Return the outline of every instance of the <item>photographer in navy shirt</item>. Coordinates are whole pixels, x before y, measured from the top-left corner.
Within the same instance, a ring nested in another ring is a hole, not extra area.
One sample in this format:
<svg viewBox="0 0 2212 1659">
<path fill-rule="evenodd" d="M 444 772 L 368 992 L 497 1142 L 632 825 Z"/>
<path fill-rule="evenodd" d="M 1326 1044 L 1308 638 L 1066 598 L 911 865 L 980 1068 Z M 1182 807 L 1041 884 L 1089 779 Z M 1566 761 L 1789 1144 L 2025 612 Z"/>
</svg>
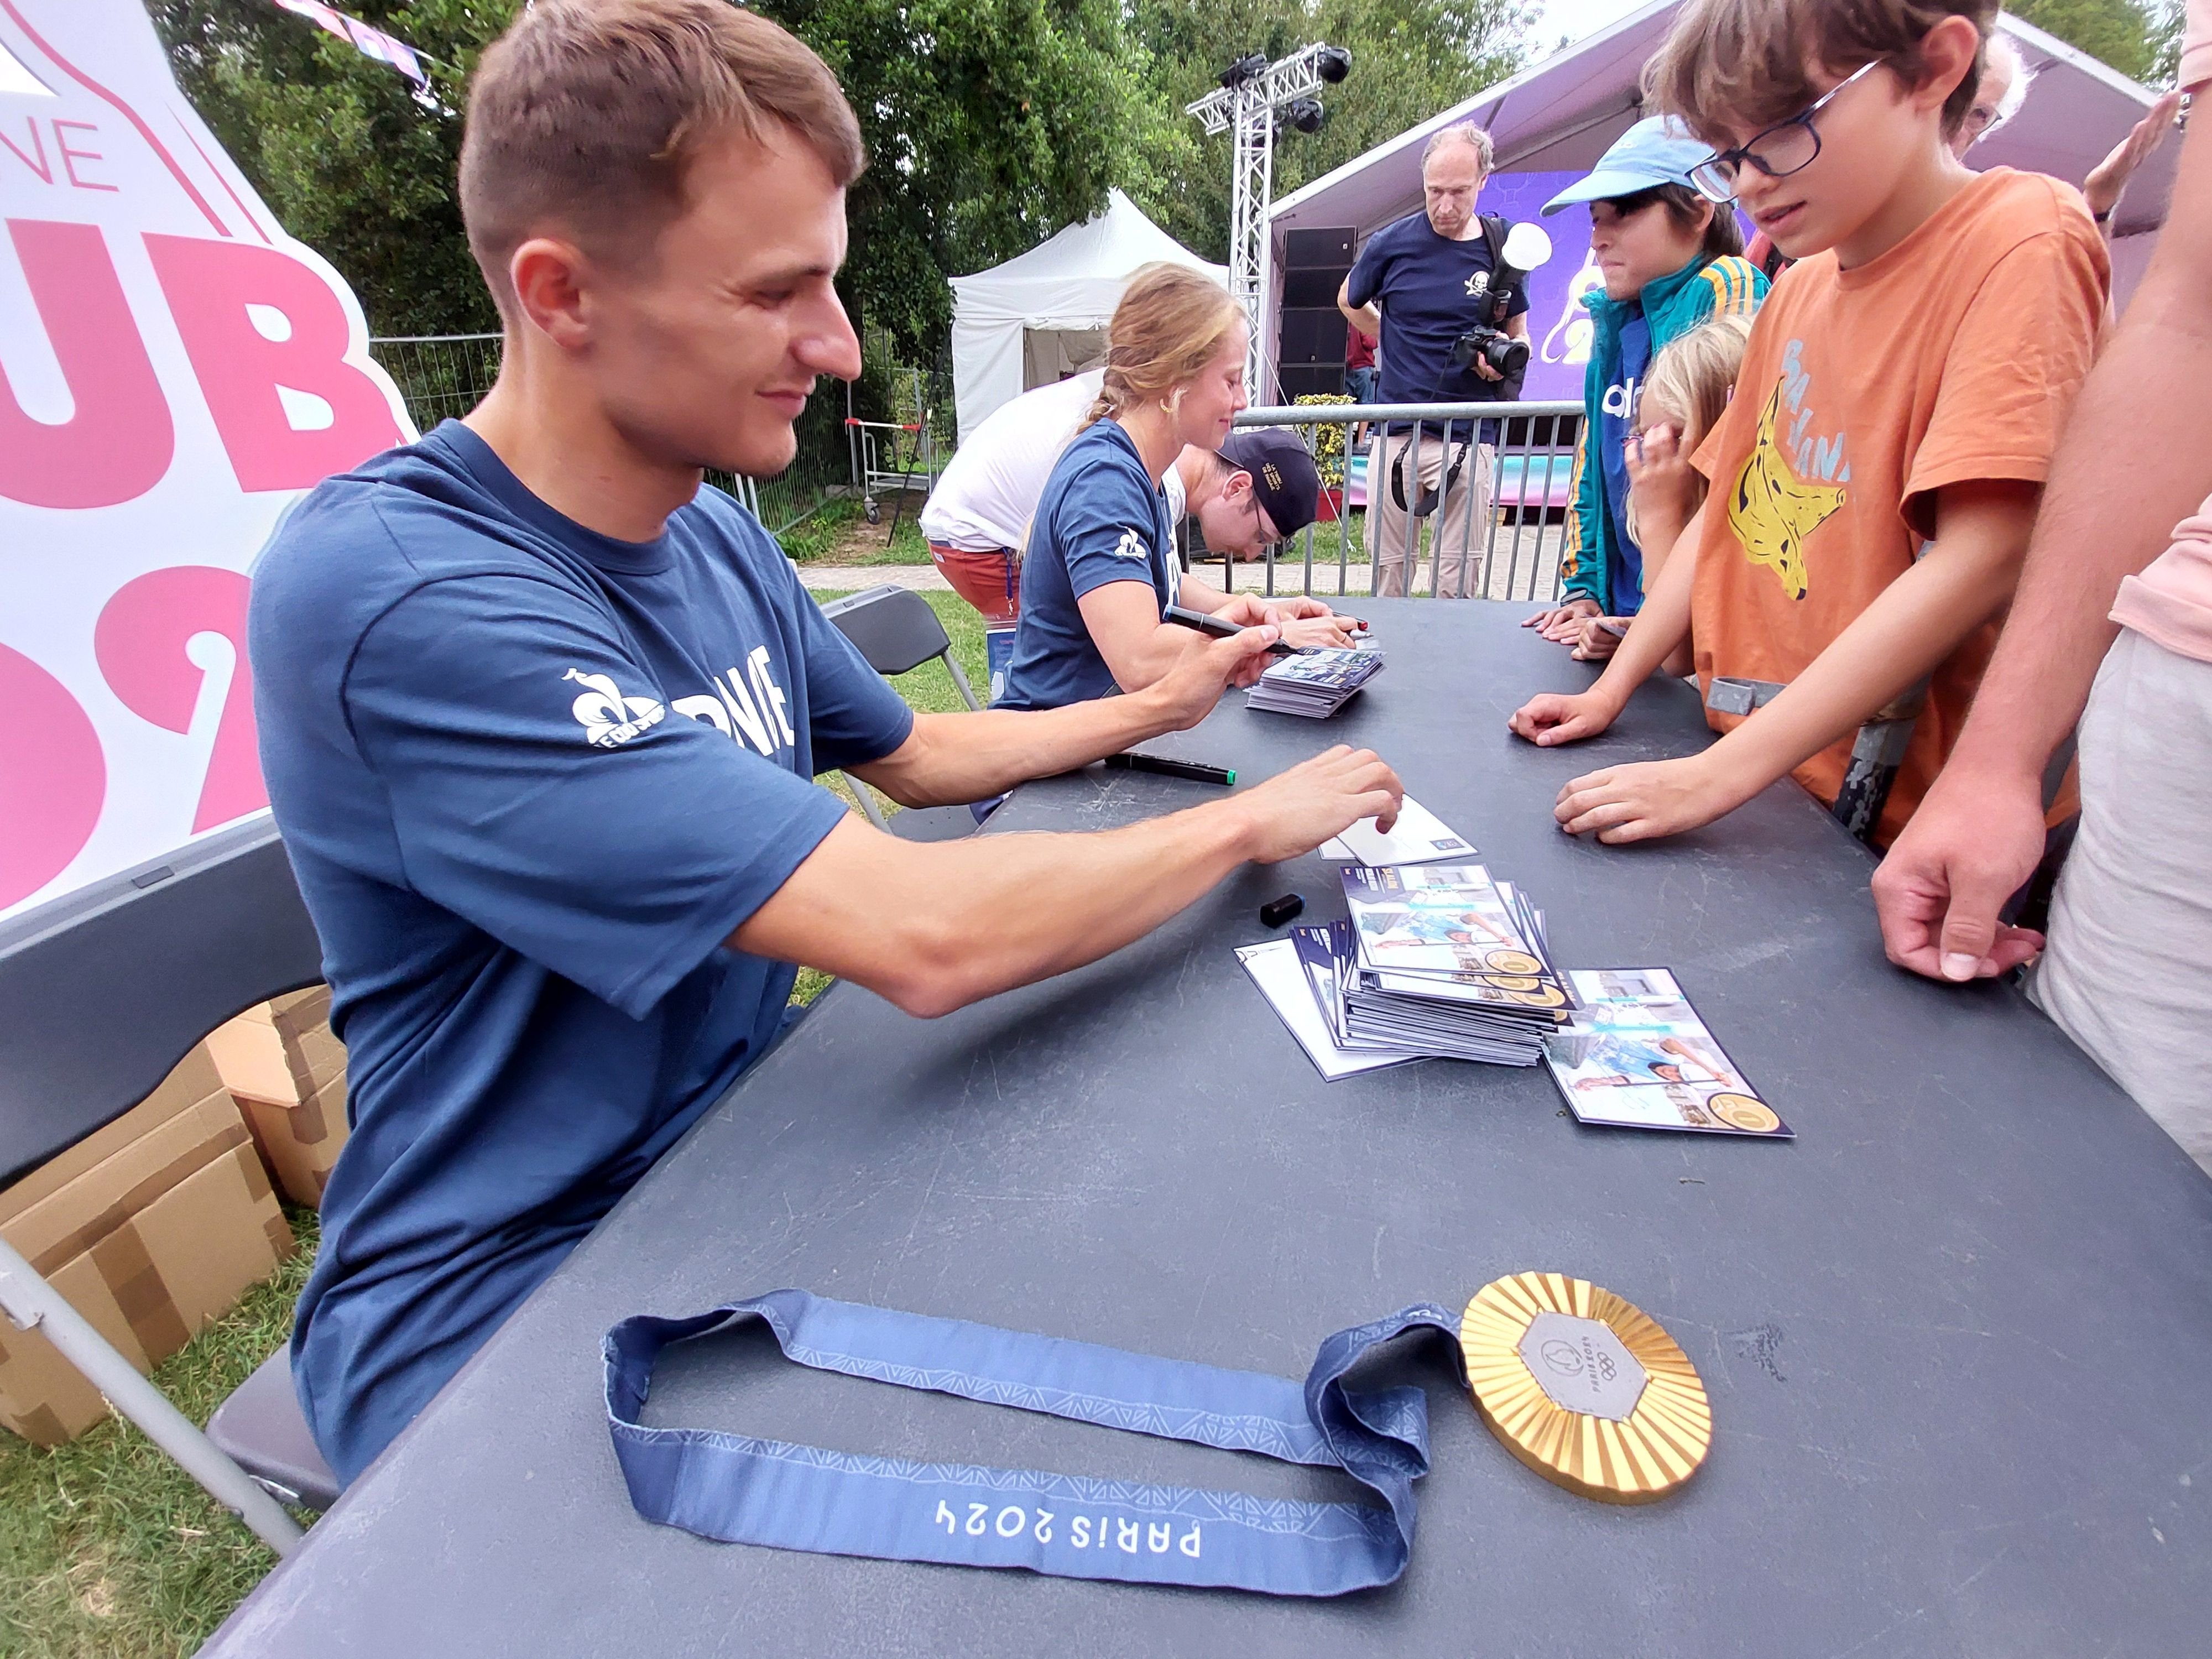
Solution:
<svg viewBox="0 0 2212 1659">
<path fill-rule="evenodd" d="M 1504 232 L 1501 222 L 1478 215 L 1476 201 L 1492 165 L 1492 141 L 1484 128 L 1465 122 L 1440 130 L 1429 138 L 1423 158 L 1424 208 L 1377 231 L 1364 247 L 1339 293 L 1339 307 L 1353 328 L 1380 337 L 1382 404 L 1510 400 L 1521 390 L 1479 356 L 1463 368 L 1454 359 L 1457 343 L 1470 328 L 1493 321 L 1488 292 Z M 1376 597 L 1405 595 L 1418 557 L 1419 520 L 1433 513 L 1434 592 L 1440 597 L 1475 597 L 1480 579 L 1480 550 L 1486 544 L 1498 422 L 1431 423 L 1417 434 L 1414 423 L 1401 422 L 1376 429 L 1367 469 L 1367 532 Z M 1527 293 L 1515 292 L 1501 326 L 1510 337 L 1527 339 Z"/>
<path fill-rule="evenodd" d="M 811 781 L 817 769 L 847 767 L 904 805 L 972 801 L 1197 721 L 1275 636 L 1271 627 L 1203 644 L 1143 693 L 1045 714 L 913 714 L 821 615 L 775 544 L 733 501 L 701 484 L 705 468 L 768 477 L 791 462 L 795 420 L 819 374 L 856 375 L 859 348 L 831 286 L 845 250 L 844 190 L 864 164 L 855 118 L 820 60 L 777 26 L 719 0 L 538 0 L 485 54 L 472 82 L 459 179 L 464 221 L 506 327 L 500 380 L 470 416 L 318 487 L 290 518 L 256 573 L 248 629 L 264 769 L 276 817 L 323 945 L 337 1030 L 349 1049 L 351 1137 L 326 1188 L 320 1253 L 297 1311 L 294 1380 L 317 1443 L 349 1482 L 781 1031 L 798 961 L 845 976 L 925 1018 L 1093 960 L 1147 933 L 1247 860 L 1297 857 L 1366 814 L 1395 815 L 1397 781 L 1373 755 L 1338 750 L 1207 806 L 1114 832 L 917 845 L 877 832 Z"/>
</svg>

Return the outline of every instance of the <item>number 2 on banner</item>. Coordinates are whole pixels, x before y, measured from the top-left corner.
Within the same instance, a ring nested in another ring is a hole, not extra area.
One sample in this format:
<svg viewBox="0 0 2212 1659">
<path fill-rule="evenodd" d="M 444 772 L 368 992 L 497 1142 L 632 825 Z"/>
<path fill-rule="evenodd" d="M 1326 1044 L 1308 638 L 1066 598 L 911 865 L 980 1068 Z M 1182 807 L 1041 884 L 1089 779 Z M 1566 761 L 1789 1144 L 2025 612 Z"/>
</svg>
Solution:
<svg viewBox="0 0 2212 1659">
<path fill-rule="evenodd" d="M 211 677 L 230 659 L 191 831 L 200 834 L 267 805 L 260 770 L 245 633 L 249 578 L 221 568 L 189 566 L 153 571 L 123 586 L 104 606 L 94 630 L 94 652 L 101 673 L 118 699 L 140 718 L 173 732 L 190 734 Z M 0 908 L 27 898 L 62 873 L 90 840 L 105 804 L 108 771 L 96 727 L 70 689 L 29 658 L 0 645 L 0 706 L 9 712 L 0 726 L 0 787 L 5 787 L 7 810 L 0 815 Z M 21 791 L 22 780 L 37 780 L 36 789 Z"/>
<path fill-rule="evenodd" d="M 88 714 L 64 685 L 28 657 L 0 645 L 0 707 L 8 712 L 0 723 L 0 788 L 5 788 L 6 811 L 0 813 L 0 908 L 13 904 L 43 887 L 66 867 L 88 840 L 100 814 L 106 787 L 106 765 L 98 735 Z M 21 790 L 20 780 L 36 780 L 35 789 Z"/>
<path fill-rule="evenodd" d="M 189 733 L 210 676 L 220 665 L 201 638 L 213 635 L 228 641 L 232 662 L 191 829 L 196 835 L 267 805 L 260 770 L 245 632 L 250 580 L 240 573 L 213 567 L 187 566 L 153 571 L 123 586 L 103 608 L 94 632 L 95 653 L 101 672 L 119 701 L 141 718 L 173 732 Z"/>
</svg>

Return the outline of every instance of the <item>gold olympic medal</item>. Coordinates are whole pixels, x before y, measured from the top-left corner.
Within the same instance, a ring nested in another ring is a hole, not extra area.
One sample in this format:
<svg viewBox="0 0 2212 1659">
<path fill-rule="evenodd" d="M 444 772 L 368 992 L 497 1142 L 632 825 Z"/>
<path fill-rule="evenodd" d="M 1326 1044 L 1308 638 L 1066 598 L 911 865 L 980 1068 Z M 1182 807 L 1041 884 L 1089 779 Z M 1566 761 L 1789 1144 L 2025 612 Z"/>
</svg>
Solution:
<svg viewBox="0 0 2212 1659">
<path fill-rule="evenodd" d="M 1487 952 L 1485 958 L 1486 965 L 1493 971 L 1504 974 L 1526 975 L 1540 972 L 1543 965 L 1539 959 L 1525 952 L 1509 950 L 1498 950 Z"/>
<path fill-rule="evenodd" d="M 1504 993 L 1509 1000 L 1517 1004 L 1541 1007 L 1554 1007 L 1563 1006 L 1566 1000 L 1564 993 L 1557 988 L 1553 987 L 1533 991 Z"/>
<path fill-rule="evenodd" d="M 1679 1490 L 1698 1469 L 1711 1447 L 1711 1423 L 1708 1398 L 1694 1366 L 1668 1333 L 1633 1304 L 1582 1279 L 1547 1273 L 1526 1273 L 1494 1279 L 1472 1298 L 1462 1318 L 1461 1341 L 1471 1389 L 1482 1419 L 1517 1459 L 1553 1482 L 1586 1497 L 1622 1504 L 1653 1502 Z"/>
<path fill-rule="evenodd" d="M 1779 1127 L 1780 1120 L 1771 1109 L 1752 1096 L 1733 1091 L 1723 1091 L 1714 1095 L 1705 1103 L 1708 1110 L 1731 1127 L 1751 1133 L 1769 1133 Z"/>
</svg>

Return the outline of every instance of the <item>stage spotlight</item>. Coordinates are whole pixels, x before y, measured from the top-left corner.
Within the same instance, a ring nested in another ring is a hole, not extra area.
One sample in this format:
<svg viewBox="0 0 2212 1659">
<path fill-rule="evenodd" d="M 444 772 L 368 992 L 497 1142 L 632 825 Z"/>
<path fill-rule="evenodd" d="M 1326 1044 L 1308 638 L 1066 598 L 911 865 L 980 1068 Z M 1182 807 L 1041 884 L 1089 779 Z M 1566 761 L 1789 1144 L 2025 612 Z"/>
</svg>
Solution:
<svg viewBox="0 0 2212 1659">
<path fill-rule="evenodd" d="M 1233 61 L 1218 76 L 1219 84 L 1224 88 L 1233 89 L 1265 74 L 1270 65 L 1265 53 L 1253 52 Z"/>
<path fill-rule="evenodd" d="M 1302 97 L 1291 101 L 1286 109 L 1285 116 L 1288 125 L 1300 133 L 1310 135 L 1320 131 L 1326 118 L 1327 112 L 1318 99 Z"/>
<path fill-rule="evenodd" d="M 1333 84 L 1340 83 L 1347 78 L 1352 64 L 1352 55 L 1348 49 L 1328 46 L 1318 54 L 1316 62 L 1316 70 L 1323 82 Z"/>
</svg>

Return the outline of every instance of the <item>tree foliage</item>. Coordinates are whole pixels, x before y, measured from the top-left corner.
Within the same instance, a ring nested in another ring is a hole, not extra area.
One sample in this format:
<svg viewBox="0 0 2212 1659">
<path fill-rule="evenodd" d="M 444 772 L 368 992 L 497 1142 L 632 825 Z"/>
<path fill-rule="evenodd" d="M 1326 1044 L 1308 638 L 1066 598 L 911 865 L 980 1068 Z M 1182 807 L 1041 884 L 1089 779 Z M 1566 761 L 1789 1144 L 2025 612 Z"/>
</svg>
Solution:
<svg viewBox="0 0 2212 1659">
<path fill-rule="evenodd" d="M 887 329 L 909 359 L 924 362 L 950 329 L 950 278 L 1001 262 L 1103 206 L 1109 186 L 1146 171 L 1145 149 L 1158 139 L 1157 115 L 1139 87 L 1141 58 L 1127 52 L 1117 0 L 762 0 L 757 8 L 807 40 L 838 76 L 857 111 L 872 161 L 850 195 L 847 290 L 870 322 Z"/>
<path fill-rule="evenodd" d="M 1116 0 L 762 0 L 757 8 L 809 41 L 840 77 L 859 115 L 872 164 L 851 195 L 852 247 L 843 288 L 854 311 L 890 332 L 907 355 L 921 356 L 950 326 L 949 276 L 998 263 L 1103 206 L 1109 183 L 1151 179 L 1164 119 L 1139 82 L 1143 58 L 1128 49 Z M 515 0 L 349 0 L 348 9 L 420 49 L 436 95 L 420 104 L 402 76 L 262 0 L 150 0 L 183 88 L 289 229 L 324 252 L 356 288 L 377 332 L 456 331 L 497 325 L 466 249 L 453 192 L 468 74 L 515 11 Z"/>
<path fill-rule="evenodd" d="M 506 0 L 411 0 L 411 3 L 346 0 L 345 9 L 415 46 L 424 54 L 436 94 L 429 107 L 417 103 L 405 78 L 265 0 L 148 0 L 182 89 L 289 231 L 326 256 L 352 285 L 377 333 L 456 332 L 496 327 L 496 319 L 465 245 L 454 192 L 465 77 L 514 9 Z"/>
<path fill-rule="evenodd" d="M 1517 0 L 1133 0 L 1128 9 L 1130 32 L 1161 117 L 1176 122 L 1147 174 L 1116 180 L 1177 239 L 1210 259 L 1225 259 L 1230 224 L 1230 140 L 1226 135 L 1204 138 L 1182 108 L 1215 87 L 1219 71 L 1237 57 L 1255 51 L 1279 58 L 1314 40 L 1348 47 L 1354 61 L 1348 80 L 1322 93 L 1328 121 L 1317 135 L 1285 134 L 1274 149 L 1274 192 L 1278 198 L 1514 72 L 1522 64 L 1522 42 L 1533 23 L 1534 8 Z"/>
<path fill-rule="evenodd" d="M 2139 82 L 2150 82 L 2159 66 L 2162 7 L 2134 0 L 2007 0 L 2006 9 L 2015 16 L 2087 53 L 2120 73 Z"/>
</svg>

